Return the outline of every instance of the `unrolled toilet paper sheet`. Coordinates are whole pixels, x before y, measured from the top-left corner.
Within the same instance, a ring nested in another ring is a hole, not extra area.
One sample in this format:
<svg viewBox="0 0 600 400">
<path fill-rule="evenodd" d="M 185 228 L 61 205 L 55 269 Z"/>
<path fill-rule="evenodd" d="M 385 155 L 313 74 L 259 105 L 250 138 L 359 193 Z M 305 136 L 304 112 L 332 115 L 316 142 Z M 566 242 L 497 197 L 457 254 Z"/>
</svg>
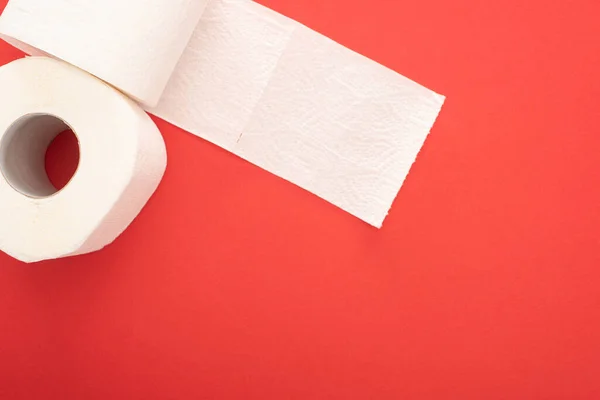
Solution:
<svg viewBox="0 0 600 400">
<path fill-rule="evenodd" d="M 148 111 L 245 159 L 315 194 L 371 224 L 380 227 L 439 113 L 444 97 L 348 49 L 288 18 L 249 0 L 210 0 L 203 2 L 153 0 L 154 10 L 149 16 L 140 6 L 137 14 L 119 0 L 106 0 L 93 6 L 111 9 L 96 15 L 90 15 L 89 0 L 12 0 L 0 21 L 0 34 L 30 53 L 40 51 L 61 58 L 91 72 L 102 71 L 104 75 L 95 74 L 127 93 L 151 93 L 150 97 L 142 99 Z M 142 20 L 141 27 L 164 26 L 166 40 L 148 41 L 146 34 L 119 44 L 113 25 L 107 16 L 119 13 L 118 21 L 130 20 L 130 26 L 116 24 L 126 35 L 133 35 Z M 60 41 L 64 34 L 63 26 L 71 19 L 76 19 L 80 25 L 93 20 L 94 30 L 84 29 L 78 40 Z M 138 64 L 150 63 L 161 54 L 167 59 L 162 67 L 140 75 Z M 112 62 L 81 54 L 83 45 L 92 48 L 102 41 L 99 47 Z M 117 54 L 131 54 L 125 64 L 106 50 L 112 47 L 118 48 Z M 166 86 L 156 77 L 165 76 L 167 70 L 170 78 Z M 157 106 L 152 106 L 155 95 L 164 88 Z M 97 29 L 111 30 L 111 34 L 104 38 Z M 163 48 L 169 43 L 177 43 L 170 52 Z M 161 7 L 169 18 L 159 18 Z M 188 10 L 173 14 L 172 7 Z M 173 20 L 179 21 L 183 31 L 178 30 Z M 129 79 L 136 84 L 122 88 Z M 43 13 L 35 6 L 44 3 Z"/>
<path fill-rule="evenodd" d="M 300 24 L 254 2 L 235 0 L 214 0 L 209 3 L 158 105 L 151 112 L 246 159 L 251 162 L 313 193 L 371 224 L 380 227 L 432 126 L 442 106 L 443 97 Z"/>
</svg>

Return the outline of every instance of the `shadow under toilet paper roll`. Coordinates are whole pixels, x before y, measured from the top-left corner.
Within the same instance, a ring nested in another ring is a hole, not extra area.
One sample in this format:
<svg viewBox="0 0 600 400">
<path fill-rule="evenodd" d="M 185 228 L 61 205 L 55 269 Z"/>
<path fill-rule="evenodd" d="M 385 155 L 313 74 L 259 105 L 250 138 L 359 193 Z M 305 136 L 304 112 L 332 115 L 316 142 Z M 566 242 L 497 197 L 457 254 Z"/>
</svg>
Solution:
<svg viewBox="0 0 600 400">
<path fill-rule="evenodd" d="M 166 167 L 166 148 L 160 132 L 150 118 L 137 104 L 115 89 L 94 77 L 66 63 L 43 57 L 31 57 L 13 62 L 0 68 L 0 87 L 3 92 L 11 94 L 11 101 L 4 102 L 0 114 L 0 250 L 22 261 L 29 262 L 82 254 L 98 250 L 109 244 L 121 234 L 139 213 L 159 184 Z M 59 190 L 52 184 L 45 170 L 45 157 L 47 148 L 57 135 L 70 128 L 77 138 L 80 154 L 79 164 L 69 183 Z"/>
</svg>

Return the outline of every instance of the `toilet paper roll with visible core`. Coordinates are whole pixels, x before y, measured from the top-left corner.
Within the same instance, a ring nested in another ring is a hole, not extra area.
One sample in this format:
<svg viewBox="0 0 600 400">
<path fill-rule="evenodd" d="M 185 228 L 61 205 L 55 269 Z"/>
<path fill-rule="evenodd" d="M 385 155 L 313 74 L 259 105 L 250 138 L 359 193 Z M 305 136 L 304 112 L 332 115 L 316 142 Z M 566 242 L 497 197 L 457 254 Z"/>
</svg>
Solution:
<svg viewBox="0 0 600 400">
<path fill-rule="evenodd" d="M 26 263 L 87 253 L 98 250 L 111 243 L 135 218 L 158 186 L 166 168 L 166 149 L 159 130 L 146 113 L 134 102 L 113 88 L 83 71 L 64 62 L 43 57 L 29 57 L 0 67 L 1 108 L 0 114 L 0 250 Z M 50 182 L 46 173 L 44 159 L 47 147 L 58 134 L 70 128 L 78 139 L 80 158 L 76 172 L 64 188 L 58 191 Z"/>
</svg>

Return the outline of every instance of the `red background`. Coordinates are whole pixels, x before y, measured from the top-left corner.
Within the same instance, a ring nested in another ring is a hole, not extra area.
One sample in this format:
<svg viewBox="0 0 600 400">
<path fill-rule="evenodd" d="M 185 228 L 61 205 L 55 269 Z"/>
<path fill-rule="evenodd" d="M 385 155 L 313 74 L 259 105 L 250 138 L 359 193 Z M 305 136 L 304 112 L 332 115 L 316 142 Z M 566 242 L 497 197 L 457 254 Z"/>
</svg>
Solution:
<svg viewBox="0 0 600 400">
<path fill-rule="evenodd" d="M 96 254 L 27 266 L 0 253 L 0 398 L 5 399 L 192 399 L 600 399 L 600 131 L 600 3 L 596 0 L 563 1 L 403 0 L 261 0 L 269 6 L 449 97 L 440 117 L 381 231 L 374 229 L 308 193 L 160 120 L 171 160 L 165 179 L 143 213 L 116 243 Z M 4 43 L 0 47 L 1 65 L 22 55 Z"/>
</svg>

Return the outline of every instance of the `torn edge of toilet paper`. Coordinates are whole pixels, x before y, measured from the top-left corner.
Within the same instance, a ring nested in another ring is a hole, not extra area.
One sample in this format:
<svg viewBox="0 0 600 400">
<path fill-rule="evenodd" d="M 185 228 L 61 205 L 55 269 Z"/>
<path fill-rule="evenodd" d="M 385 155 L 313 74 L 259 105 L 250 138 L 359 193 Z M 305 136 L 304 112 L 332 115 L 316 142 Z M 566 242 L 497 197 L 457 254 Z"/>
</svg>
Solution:
<svg viewBox="0 0 600 400">
<path fill-rule="evenodd" d="M 311 192 L 376 227 L 381 227 L 385 218 L 443 105 L 444 97 L 294 21 L 250 0 L 209 0 L 197 26 L 167 85 L 158 105 L 147 111 L 219 146 L 266 170 Z M 10 41 L 30 54 L 41 54 L 36 49 Z"/>
</svg>

